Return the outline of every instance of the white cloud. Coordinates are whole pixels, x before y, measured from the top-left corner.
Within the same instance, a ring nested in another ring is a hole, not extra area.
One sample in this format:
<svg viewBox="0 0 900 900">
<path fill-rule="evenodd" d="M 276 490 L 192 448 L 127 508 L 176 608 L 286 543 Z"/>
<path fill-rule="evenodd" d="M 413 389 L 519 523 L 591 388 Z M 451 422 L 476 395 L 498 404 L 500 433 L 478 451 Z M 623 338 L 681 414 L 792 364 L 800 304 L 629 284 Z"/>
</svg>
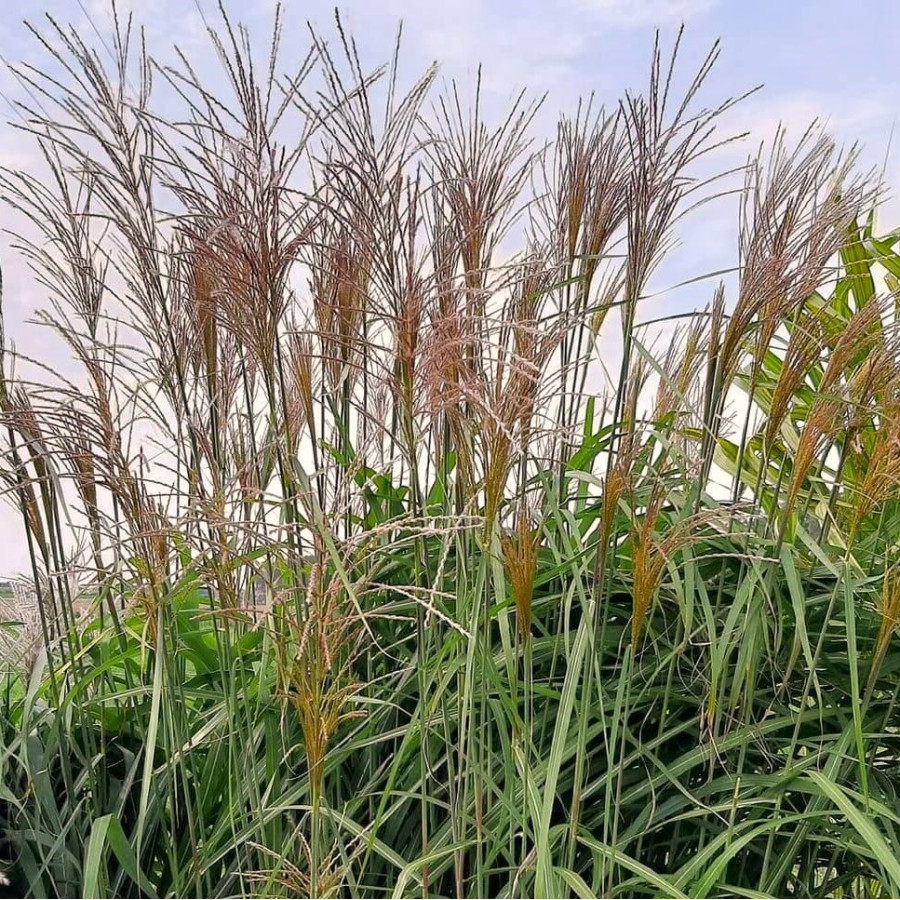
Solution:
<svg viewBox="0 0 900 900">
<path fill-rule="evenodd" d="M 600 22 L 621 27 L 640 27 L 661 25 L 674 20 L 686 20 L 694 16 L 707 12 L 716 5 L 717 0 L 579 0 L 579 6 Z"/>
</svg>

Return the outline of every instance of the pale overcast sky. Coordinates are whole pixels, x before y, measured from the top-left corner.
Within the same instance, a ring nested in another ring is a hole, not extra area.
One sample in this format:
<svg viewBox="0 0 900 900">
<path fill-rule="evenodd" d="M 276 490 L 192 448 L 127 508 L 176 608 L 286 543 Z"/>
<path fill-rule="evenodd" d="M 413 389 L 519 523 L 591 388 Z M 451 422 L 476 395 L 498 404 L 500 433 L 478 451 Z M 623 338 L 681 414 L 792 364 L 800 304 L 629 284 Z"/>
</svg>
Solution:
<svg viewBox="0 0 900 900">
<path fill-rule="evenodd" d="M 722 56 L 707 85 L 710 102 L 764 86 L 734 114 L 735 129 L 751 131 L 754 140 L 740 148 L 745 156 L 783 120 L 792 136 L 799 137 L 814 117 L 820 119 L 840 142 L 861 141 L 867 166 L 882 167 L 898 115 L 900 71 L 895 62 L 900 33 L 894 0 L 698 0 L 460 0 L 439 3 L 428 0 L 361 0 L 338 5 L 367 62 L 374 65 L 388 58 L 398 23 L 403 20 L 405 69 L 411 77 L 436 59 L 444 76 L 470 84 L 479 63 L 484 65 L 483 85 L 487 102 L 498 107 L 522 88 L 549 95 L 537 127 L 550 137 L 554 115 L 561 109 L 571 111 L 579 95 L 595 92 L 599 100 L 613 105 L 627 88 L 644 88 L 655 28 L 670 42 L 682 21 L 687 25 L 682 61 L 686 72 L 699 63 L 715 39 L 722 39 Z M 0 22 L 0 57 L 7 63 L 44 60 L 21 20 L 23 16 L 38 25 L 46 12 L 60 21 L 74 24 L 98 42 L 108 31 L 110 21 L 108 0 L 30 0 L 5 6 Z M 175 41 L 191 55 L 210 60 L 203 20 L 216 21 L 216 3 L 207 0 L 120 0 L 120 10 L 134 10 L 137 22 L 146 26 L 149 46 L 164 59 Z M 22 323 L 45 301 L 3 236 L 0 251 L 9 328 L 21 351 L 41 355 L 41 339 Z M 710 211 L 681 238 L 688 250 L 693 273 L 735 263 L 734 202 Z M 334 3 L 321 0 L 286 0 L 283 52 L 301 57 L 308 44 L 306 21 L 311 20 L 324 34 L 332 33 Z M 13 574 L 27 567 L 19 525 L 10 510 L 0 508 L 0 575 Z M 245 21 L 263 43 L 269 31 L 274 3 L 269 0 L 225 0 L 230 14 Z M 8 167 L 28 167 L 34 158 L 27 140 L 6 123 L 0 129 L 0 161 Z M 900 180 L 900 151 L 887 156 L 887 183 L 896 193 Z M 8 100 L 21 96 L 19 86 L 4 65 L 0 78 L 0 90 Z M 900 226 L 900 203 L 889 202 L 882 213 L 882 226 Z M 710 287 L 676 300 L 685 307 L 705 305 Z M 0 102 L 0 118 L 13 115 L 9 104 Z M 7 212 L 0 210 L 0 226 L 13 225 Z"/>
</svg>

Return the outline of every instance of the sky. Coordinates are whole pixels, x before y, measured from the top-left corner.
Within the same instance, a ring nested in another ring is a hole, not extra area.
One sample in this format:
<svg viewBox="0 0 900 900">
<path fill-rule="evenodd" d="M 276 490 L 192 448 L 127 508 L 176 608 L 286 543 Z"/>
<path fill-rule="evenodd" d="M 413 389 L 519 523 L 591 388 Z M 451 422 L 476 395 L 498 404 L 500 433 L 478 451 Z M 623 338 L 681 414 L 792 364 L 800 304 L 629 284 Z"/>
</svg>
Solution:
<svg viewBox="0 0 900 900">
<path fill-rule="evenodd" d="M 681 60 L 685 73 L 698 66 L 715 40 L 721 40 L 721 56 L 705 87 L 709 103 L 761 87 L 732 113 L 736 131 L 750 131 L 751 139 L 728 151 L 744 159 L 783 122 L 789 135 L 798 138 L 814 118 L 820 120 L 840 143 L 860 142 L 863 166 L 884 169 L 889 191 L 880 215 L 883 229 L 900 226 L 900 204 L 889 189 L 900 192 L 900 149 L 890 141 L 900 113 L 900 69 L 894 62 L 900 31 L 893 0 L 859 0 L 852 4 L 830 0 L 554 0 L 360 0 L 338 4 L 342 19 L 357 40 L 365 62 L 374 66 L 389 57 L 399 23 L 403 23 L 403 73 L 410 79 L 437 60 L 441 78 L 471 85 L 480 64 L 486 110 L 502 110 L 521 89 L 547 97 L 535 125 L 538 136 L 551 136 L 557 112 L 573 110 L 579 96 L 594 93 L 599 101 L 614 106 L 625 90 L 644 88 L 656 28 L 669 46 L 683 23 L 685 31 Z M 23 94 L 8 65 L 26 62 L 42 65 L 42 49 L 21 19 L 23 14 L 40 28 L 45 13 L 73 25 L 102 49 L 111 25 L 109 0 L 26 0 L 0 18 L 0 121 L 0 156 L 0 166 L 29 169 L 35 161 L 29 140 L 17 130 L 13 102 Z M 133 11 L 156 55 L 172 58 L 172 44 L 213 66 L 204 22 L 217 22 L 216 0 L 118 0 L 121 12 Z M 8 331 L 19 351 L 39 357 L 49 352 L 38 330 L 26 323 L 46 299 L 5 235 L 0 235 L 0 253 Z M 679 239 L 690 248 L 692 269 L 709 271 L 735 261 L 736 205 L 732 202 L 707 209 Z M 284 10 L 283 54 L 300 58 L 308 44 L 307 20 L 321 33 L 333 35 L 334 3 L 321 0 L 286 0 Z M 0 577 L 26 569 L 25 549 L 15 512 L 0 506 Z M 273 0 L 223 0 L 228 13 L 245 22 L 264 48 L 274 12 Z M 705 285 L 665 300 L 684 308 L 705 306 L 712 289 Z M 0 228 L 19 226 L 7 210 L 0 209 Z"/>
</svg>

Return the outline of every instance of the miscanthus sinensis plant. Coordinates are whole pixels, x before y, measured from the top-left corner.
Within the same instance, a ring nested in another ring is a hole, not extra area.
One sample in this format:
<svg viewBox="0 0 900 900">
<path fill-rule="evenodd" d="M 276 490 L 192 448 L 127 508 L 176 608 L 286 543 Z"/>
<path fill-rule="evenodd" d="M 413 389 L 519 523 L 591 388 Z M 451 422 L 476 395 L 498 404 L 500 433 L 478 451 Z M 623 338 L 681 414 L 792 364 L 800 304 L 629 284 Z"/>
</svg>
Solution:
<svg viewBox="0 0 900 900">
<path fill-rule="evenodd" d="M 53 354 L 31 359 L 3 335 L 0 475 L 30 551 L 44 649 L 4 683 L 0 740 L 2 839 L 13 877 L 27 896 L 888 897 L 900 890 L 899 650 L 900 398 L 896 235 L 874 232 L 875 185 L 817 129 L 790 145 L 781 133 L 746 164 L 731 198 L 740 222 L 735 270 L 726 287 L 693 282 L 694 311 L 656 324 L 668 348 L 655 353 L 645 299 L 682 219 L 721 189 L 709 167 L 741 105 L 713 101 L 715 49 L 696 69 L 655 47 L 647 86 L 607 108 L 587 99 L 559 122 L 553 141 L 536 141 L 536 105 L 523 94 L 500 119 L 488 117 L 477 89 L 438 85 L 434 68 L 404 87 L 396 55 L 370 72 L 342 27 L 283 53 L 278 19 L 268 48 L 226 17 L 210 35 L 221 71 L 203 78 L 187 56 L 160 64 L 123 17 L 106 49 L 52 20 L 42 32 L 47 66 L 17 71 L 29 97 L 18 122 L 40 162 L 39 172 L 3 172 L 0 195 L 22 224 L 17 242 L 48 300 L 34 315 L 56 342 Z"/>
</svg>

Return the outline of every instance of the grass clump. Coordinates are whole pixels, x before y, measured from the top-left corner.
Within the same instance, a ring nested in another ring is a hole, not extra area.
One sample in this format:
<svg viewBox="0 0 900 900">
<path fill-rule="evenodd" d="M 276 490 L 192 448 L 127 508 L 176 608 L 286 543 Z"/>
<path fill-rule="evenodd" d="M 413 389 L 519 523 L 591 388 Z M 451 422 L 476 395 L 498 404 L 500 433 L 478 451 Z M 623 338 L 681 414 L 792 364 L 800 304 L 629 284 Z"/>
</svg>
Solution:
<svg viewBox="0 0 900 900">
<path fill-rule="evenodd" d="M 815 129 L 790 148 L 782 134 L 745 167 L 735 282 L 663 328 L 669 350 L 654 354 L 642 312 L 680 220 L 717 189 L 702 175 L 732 101 L 704 106 L 715 49 L 678 97 L 676 55 L 654 50 L 648 88 L 608 111 L 585 101 L 546 147 L 532 142 L 536 107 L 521 96 L 496 124 L 455 85 L 440 94 L 431 68 L 404 93 L 396 59 L 369 73 L 339 26 L 334 47 L 312 33 L 308 53 L 290 68 L 275 29 L 268 56 L 259 63 L 245 31 L 227 19 L 210 36 L 222 67 L 220 81 L 202 81 L 186 57 L 169 67 L 151 57 L 129 22 L 117 21 L 111 66 L 75 32 L 50 22 L 48 71 L 20 70 L 38 104 L 24 118 L 47 175 L 5 171 L 0 191 L 24 219 L 19 245 L 50 298 L 37 317 L 68 352 L 65 362 L 27 360 L 2 339 L 2 477 L 31 549 L 43 650 L 5 684 L 0 737 L 2 839 L 27 896 L 820 896 L 893 896 L 900 890 L 897 701 L 898 389 L 896 235 L 875 233 L 871 183 Z"/>
</svg>

